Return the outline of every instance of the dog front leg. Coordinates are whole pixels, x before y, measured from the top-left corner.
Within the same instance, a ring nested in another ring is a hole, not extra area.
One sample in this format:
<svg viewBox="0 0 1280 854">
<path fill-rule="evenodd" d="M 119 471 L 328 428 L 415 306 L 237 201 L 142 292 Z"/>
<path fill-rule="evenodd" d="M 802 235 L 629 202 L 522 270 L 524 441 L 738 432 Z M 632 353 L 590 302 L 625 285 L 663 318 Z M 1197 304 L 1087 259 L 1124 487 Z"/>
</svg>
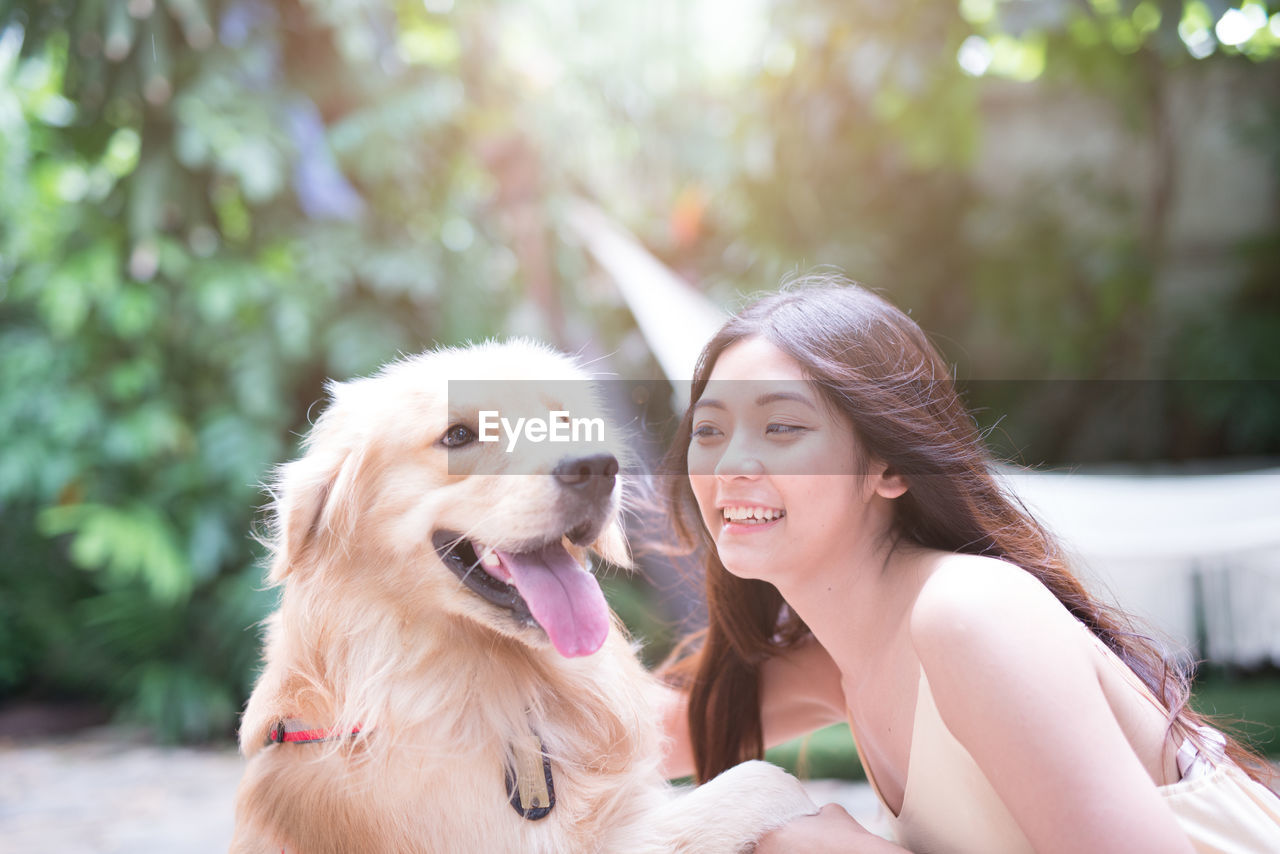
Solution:
<svg viewBox="0 0 1280 854">
<path fill-rule="evenodd" d="M 671 854 L 742 854 L 750 851 L 765 833 L 798 817 L 816 813 L 818 809 L 797 779 L 771 763 L 753 760 L 733 767 L 705 784 L 675 798 L 663 807 L 659 819 L 660 830 Z"/>
</svg>

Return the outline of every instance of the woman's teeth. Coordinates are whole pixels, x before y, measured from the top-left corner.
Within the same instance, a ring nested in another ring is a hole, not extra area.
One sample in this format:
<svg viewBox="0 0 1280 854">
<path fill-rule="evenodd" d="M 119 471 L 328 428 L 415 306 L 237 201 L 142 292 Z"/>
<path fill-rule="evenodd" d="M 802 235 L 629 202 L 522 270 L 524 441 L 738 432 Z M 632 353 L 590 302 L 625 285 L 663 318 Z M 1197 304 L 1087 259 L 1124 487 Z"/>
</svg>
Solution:
<svg viewBox="0 0 1280 854">
<path fill-rule="evenodd" d="M 762 524 L 780 518 L 785 514 L 783 510 L 763 507 L 742 506 L 730 506 L 722 509 L 724 521 L 748 524 Z"/>
</svg>

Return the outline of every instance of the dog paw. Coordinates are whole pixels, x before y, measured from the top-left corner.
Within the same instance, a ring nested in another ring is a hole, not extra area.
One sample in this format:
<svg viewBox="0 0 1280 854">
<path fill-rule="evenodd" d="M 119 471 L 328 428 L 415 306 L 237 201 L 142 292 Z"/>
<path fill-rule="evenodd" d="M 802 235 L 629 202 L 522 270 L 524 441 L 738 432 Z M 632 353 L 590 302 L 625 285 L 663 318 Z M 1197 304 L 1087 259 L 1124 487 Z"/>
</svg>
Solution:
<svg viewBox="0 0 1280 854">
<path fill-rule="evenodd" d="M 752 760 L 734 767 L 672 802 L 667 822 L 673 851 L 706 854 L 743 854 L 750 851 L 765 833 L 803 815 L 815 814 L 818 810 L 798 780 L 780 768 L 764 761 Z"/>
<path fill-rule="evenodd" d="M 752 760 L 740 764 L 724 772 L 707 785 L 720 785 L 733 791 L 733 796 L 753 804 L 759 808 L 755 815 L 763 816 L 770 823 L 761 833 L 785 823 L 797 817 L 816 813 L 819 808 L 810 798 L 800 781 L 780 767 L 761 760 Z"/>
</svg>

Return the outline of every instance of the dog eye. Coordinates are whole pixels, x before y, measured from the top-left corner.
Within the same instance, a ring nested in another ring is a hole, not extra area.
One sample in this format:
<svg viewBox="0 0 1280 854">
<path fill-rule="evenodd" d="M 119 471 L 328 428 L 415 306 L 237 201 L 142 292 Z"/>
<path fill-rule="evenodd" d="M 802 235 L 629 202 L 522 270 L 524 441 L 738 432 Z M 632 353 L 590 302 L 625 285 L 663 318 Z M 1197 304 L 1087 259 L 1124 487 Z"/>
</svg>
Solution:
<svg viewBox="0 0 1280 854">
<path fill-rule="evenodd" d="M 453 448 L 463 446 L 470 443 L 476 439 L 476 435 L 474 431 L 465 424 L 454 424 L 447 429 L 440 442 L 444 447 Z"/>
</svg>

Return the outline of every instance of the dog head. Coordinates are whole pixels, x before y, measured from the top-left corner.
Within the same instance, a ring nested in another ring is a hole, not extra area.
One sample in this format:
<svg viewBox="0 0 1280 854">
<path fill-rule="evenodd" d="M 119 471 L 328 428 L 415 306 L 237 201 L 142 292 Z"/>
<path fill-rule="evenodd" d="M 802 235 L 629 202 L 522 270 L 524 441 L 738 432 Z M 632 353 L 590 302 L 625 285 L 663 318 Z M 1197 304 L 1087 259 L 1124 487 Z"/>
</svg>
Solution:
<svg viewBox="0 0 1280 854">
<path fill-rule="evenodd" d="M 475 622 L 534 647 L 554 646 L 563 656 L 589 655 L 603 644 L 611 621 L 597 581 L 584 566 L 588 547 L 614 563 L 629 563 L 618 514 L 622 491 L 617 446 L 585 374 L 570 358 L 526 340 L 437 350 L 392 363 L 370 378 L 329 385 L 331 402 L 306 439 L 304 456 L 280 468 L 275 488 L 272 579 L 382 597 L 409 619 L 430 619 L 442 612 Z"/>
</svg>

